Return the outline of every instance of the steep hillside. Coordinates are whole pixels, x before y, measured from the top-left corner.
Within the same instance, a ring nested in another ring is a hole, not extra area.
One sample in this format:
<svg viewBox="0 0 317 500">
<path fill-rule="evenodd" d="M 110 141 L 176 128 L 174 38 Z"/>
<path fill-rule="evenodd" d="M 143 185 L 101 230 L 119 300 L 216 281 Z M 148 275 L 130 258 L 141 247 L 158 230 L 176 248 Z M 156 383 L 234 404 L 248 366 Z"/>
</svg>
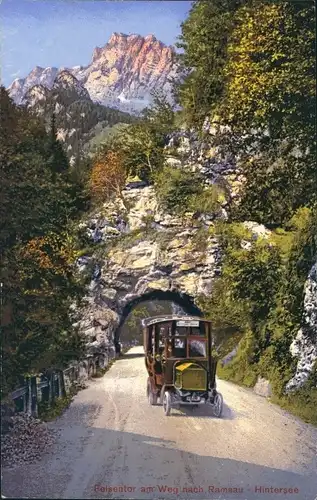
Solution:
<svg viewBox="0 0 317 500">
<path fill-rule="evenodd" d="M 27 90 L 21 101 L 21 105 L 26 107 L 44 120 L 45 124 L 49 126 L 53 112 L 55 114 L 58 139 L 64 143 L 68 156 L 73 161 L 81 155 L 84 147 L 95 135 L 95 126 L 99 125 L 99 131 L 110 128 L 114 125 L 120 123 L 130 123 L 134 119 L 128 114 L 93 102 L 84 86 L 68 71 L 65 70 L 58 73 L 50 88 L 42 84 L 37 84 Z"/>
</svg>

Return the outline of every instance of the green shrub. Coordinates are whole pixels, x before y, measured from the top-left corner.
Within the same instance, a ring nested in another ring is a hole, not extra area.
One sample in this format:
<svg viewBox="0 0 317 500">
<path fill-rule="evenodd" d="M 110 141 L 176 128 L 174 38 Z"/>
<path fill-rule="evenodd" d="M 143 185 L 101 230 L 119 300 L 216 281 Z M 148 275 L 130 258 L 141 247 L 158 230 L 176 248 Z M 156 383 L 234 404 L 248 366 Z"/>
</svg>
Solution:
<svg viewBox="0 0 317 500">
<path fill-rule="evenodd" d="M 272 402 L 277 404 L 286 410 L 292 413 L 300 418 L 306 422 L 317 426 L 317 387 L 311 387 L 309 383 L 301 388 L 287 395 L 284 395 L 279 397 L 274 395 L 271 399 Z"/>
<path fill-rule="evenodd" d="M 272 388 L 273 400 L 285 408 L 309 422 L 316 423 L 316 409 L 316 386 L 317 380 L 316 367 L 309 384 L 291 395 L 285 395 L 285 386 L 295 373 L 297 361 L 290 353 L 290 345 L 301 325 L 303 308 L 304 286 L 309 271 L 316 257 L 317 218 L 314 209 L 301 208 L 293 217 L 286 229 L 275 230 L 269 239 L 253 242 L 249 250 L 241 249 L 241 240 L 252 240 L 242 224 L 230 223 L 216 223 L 213 232 L 220 242 L 223 253 L 222 273 L 214 285 L 213 296 L 209 299 L 202 300 L 200 305 L 205 313 L 213 320 L 216 338 L 224 341 L 223 345 L 232 348 L 237 345 L 238 335 L 243 335 L 237 354 L 233 360 L 224 367 L 219 366 L 218 373 L 220 377 L 249 387 L 254 385 L 259 375 L 269 380 Z M 221 356 L 228 353 L 222 348 Z"/>
<path fill-rule="evenodd" d="M 216 213 L 220 210 L 222 201 L 225 201 L 225 195 L 223 191 L 218 186 L 214 185 L 205 189 L 197 194 L 192 196 L 189 202 L 189 207 L 191 211 L 202 213 Z"/>
<path fill-rule="evenodd" d="M 200 176 L 196 173 L 187 170 L 169 167 L 166 166 L 161 172 L 156 175 L 155 182 L 156 193 L 161 207 L 169 213 L 181 214 L 187 211 L 203 214 L 204 213 L 218 213 L 221 205 L 226 199 L 226 195 L 223 189 L 216 185 L 205 187 Z"/>
<path fill-rule="evenodd" d="M 41 420 L 46 421 L 54 420 L 55 418 L 59 416 L 68 408 L 72 401 L 74 396 L 77 392 L 75 388 L 72 387 L 69 394 L 62 398 L 56 398 L 50 406 L 49 403 L 45 401 L 38 403 L 38 415 Z"/>
<path fill-rule="evenodd" d="M 163 209 L 170 213 L 180 214 L 190 210 L 191 204 L 193 197 L 201 194 L 203 190 L 200 177 L 195 173 L 170 167 L 166 167 L 156 176 L 155 183 L 155 187 L 159 203 Z"/>
</svg>

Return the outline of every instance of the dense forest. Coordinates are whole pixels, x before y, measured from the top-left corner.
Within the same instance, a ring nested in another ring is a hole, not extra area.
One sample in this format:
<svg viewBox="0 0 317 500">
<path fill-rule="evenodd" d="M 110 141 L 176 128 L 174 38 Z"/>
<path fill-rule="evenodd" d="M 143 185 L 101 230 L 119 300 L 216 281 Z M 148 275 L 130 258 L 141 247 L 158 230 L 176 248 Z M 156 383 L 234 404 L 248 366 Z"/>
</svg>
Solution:
<svg viewBox="0 0 317 500">
<path fill-rule="evenodd" d="M 223 377 L 252 387 L 259 374 L 271 381 L 276 401 L 316 424 L 317 388 L 317 365 L 305 386 L 290 397 L 284 394 L 285 383 L 293 376 L 296 362 L 291 356 L 289 347 L 302 323 L 304 282 L 316 258 L 317 244 L 317 207 L 315 55 L 315 6 L 313 2 L 286 2 L 231 0 L 195 1 L 183 25 L 178 45 L 183 51 L 178 55 L 179 73 L 174 86 L 174 96 L 179 110 L 175 111 L 167 99 L 159 94 L 154 96 L 153 105 L 139 118 L 107 135 L 75 169 L 70 166 L 62 146 L 56 138 L 56 125 L 52 119 L 49 133 L 30 111 L 15 106 L 2 88 L 1 93 L 1 242 L 3 330 L 3 369 L 7 386 L 12 387 L 16 382 L 16 376 L 66 362 L 82 353 L 84 343 L 73 328 L 68 306 L 83 297 L 83 286 L 74 270 L 81 243 L 76 224 L 82 213 L 114 196 L 120 196 L 128 178 L 138 178 L 154 185 L 161 206 L 170 213 L 181 214 L 184 210 L 214 211 L 226 193 L 213 186 L 205 189 L 201 178 L 183 169 L 176 169 L 166 164 L 166 140 L 181 127 L 196 132 L 202 141 L 218 148 L 220 155 L 237 158 L 245 179 L 239 202 L 230 204 L 228 221 L 215 223 L 211 230 L 219 239 L 223 254 L 222 273 L 216 282 L 213 297 L 200 297 L 200 307 L 213 321 L 216 329 L 232 339 L 232 347 L 240 340 L 237 356 L 218 373 Z M 257 241 L 249 252 L 241 246 L 241 241 L 252 241 L 252 236 L 242 225 L 247 219 L 265 225 L 271 232 L 270 239 Z M 216 125 L 216 134 L 211 137 L 202 128 L 207 118 Z"/>
<path fill-rule="evenodd" d="M 1 250 L 1 315 L 3 392 L 17 385 L 20 376 L 33 372 L 37 373 L 51 366 L 59 367 L 82 352 L 83 343 L 77 332 L 71 328 L 72 319 L 69 309 L 70 305 L 77 302 L 82 296 L 82 285 L 75 277 L 74 266 L 77 244 L 76 221 L 81 213 L 88 208 L 89 200 L 84 188 L 84 177 L 71 169 L 62 146 L 56 139 L 56 131 L 53 117 L 49 134 L 37 117 L 24 108 L 15 106 L 2 86 L 0 96 L 1 129 L 0 144 L 1 228 L 0 232 Z"/>
</svg>

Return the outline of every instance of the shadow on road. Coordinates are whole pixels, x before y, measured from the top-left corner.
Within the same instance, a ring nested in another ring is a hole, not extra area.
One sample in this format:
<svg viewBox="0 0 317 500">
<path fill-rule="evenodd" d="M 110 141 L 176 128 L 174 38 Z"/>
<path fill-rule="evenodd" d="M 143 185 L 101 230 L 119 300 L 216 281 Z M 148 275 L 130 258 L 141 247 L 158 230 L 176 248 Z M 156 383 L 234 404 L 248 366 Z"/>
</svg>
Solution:
<svg viewBox="0 0 317 500">
<path fill-rule="evenodd" d="M 18 468 L 14 470 L 2 469 L 3 479 L 2 489 L 8 498 L 52 498 L 119 499 L 210 500 L 220 499 L 231 500 L 271 500 L 276 497 L 286 500 L 314 500 L 316 493 L 316 476 L 304 476 L 295 473 L 237 460 L 223 458 L 225 451 L 218 457 L 213 455 L 215 446 L 213 434 L 207 436 L 211 457 L 184 451 L 186 444 L 186 433 L 184 437 L 184 447 L 176 448 L 175 442 L 146 435 L 89 426 L 80 426 L 78 421 L 80 427 L 82 445 L 76 448 L 76 429 L 60 437 L 51 457 L 34 464 Z M 282 493 L 275 495 L 271 492 L 266 492 L 264 488 L 298 488 L 298 493 Z M 104 488 L 118 485 L 131 487 L 127 492 L 110 492 Z M 89 465 L 89 473 L 83 480 L 82 473 Z M 167 425 L 170 419 L 162 415 Z M 237 488 L 235 492 L 230 492 L 230 488 Z M 172 489 L 164 491 L 165 486 Z M 72 407 L 75 412 L 76 402 Z"/>
<path fill-rule="evenodd" d="M 198 407 L 188 406 L 183 406 L 177 409 L 177 413 L 173 409 L 169 418 L 178 417 L 183 417 L 185 416 L 197 418 L 216 418 L 213 413 L 212 409 L 207 403 L 206 405 L 202 405 Z M 221 419 L 228 420 L 232 420 L 236 418 L 235 413 L 231 410 L 229 406 L 224 403 L 223 406 L 223 411 Z M 163 414 L 163 409 L 162 412 Z"/>
<path fill-rule="evenodd" d="M 144 357 L 144 353 L 142 352 L 140 353 L 126 353 L 121 355 L 119 359 L 127 359 L 140 358 Z"/>
</svg>

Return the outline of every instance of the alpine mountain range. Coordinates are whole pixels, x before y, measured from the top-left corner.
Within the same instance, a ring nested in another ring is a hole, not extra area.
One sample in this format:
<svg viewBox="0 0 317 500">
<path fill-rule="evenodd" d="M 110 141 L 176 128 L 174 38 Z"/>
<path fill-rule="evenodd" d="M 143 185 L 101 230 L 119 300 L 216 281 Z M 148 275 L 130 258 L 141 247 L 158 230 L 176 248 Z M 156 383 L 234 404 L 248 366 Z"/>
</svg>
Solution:
<svg viewBox="0 0 317 500">
<path fill-rule="evenodd" d="M 152 91 L 159 90 L 164 92 L 166 96 L 171 96 L 172 88 L 172 79 L 176 77 L 175 53 L 173 47 L 165 45 L 151 34 L 144 37 L 137 34 L 128 35 L 120 33 L 113 33 L 107 43 L 102 47 L 96 47 L 93 52 L 92 59 L 88 66 L 75 66 L 71 68 L 41 67 L 36 67 L 24 78 L 14 80 L 8 88 L 9 94 L 16 104 L 25 104 L 43 99 L 44 94 L 58 85 L 67 86 L 70 91 L 71 87 L 76 94 L 90 99 L 95 103 L 130 113 L 137 113 L 150 104 Z"/>
</svg>

